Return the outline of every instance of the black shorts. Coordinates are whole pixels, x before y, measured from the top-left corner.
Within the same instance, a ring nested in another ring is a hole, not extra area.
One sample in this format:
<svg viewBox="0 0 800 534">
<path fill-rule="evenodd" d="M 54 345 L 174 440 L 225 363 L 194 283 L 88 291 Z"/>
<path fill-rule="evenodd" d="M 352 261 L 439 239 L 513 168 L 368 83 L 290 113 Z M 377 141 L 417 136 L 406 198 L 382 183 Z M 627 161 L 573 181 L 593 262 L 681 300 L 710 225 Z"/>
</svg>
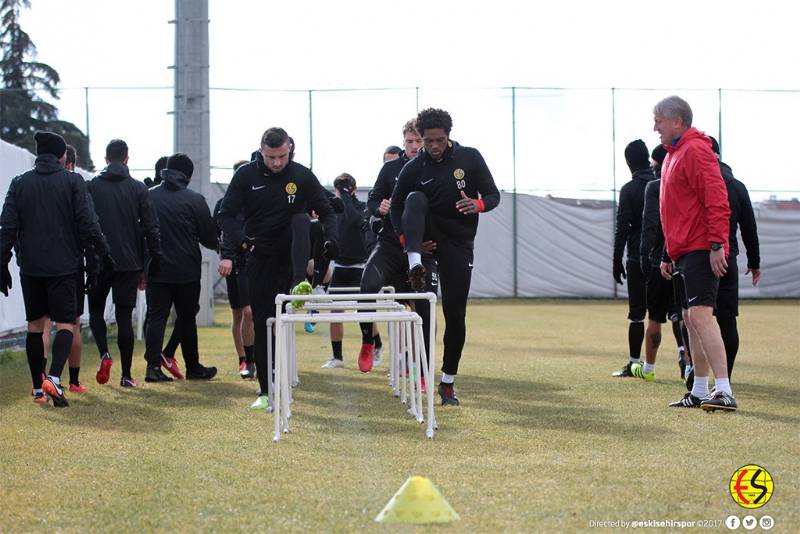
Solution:
<svg viewBox="0 0 800 534">
<path fill-rule="evenodd" d="M 112 301 L 116 307 L 123 308 L 133 308 L 136 306 L 138 287 L 141 271 L 124 271 L 122 272 L 115 272 L 110 276 L 100 276 L 97 286 L 89 293 L 89 301 L 90 311 L 105 310 L 105 304 L 110 291 L 112 295 Z"/>
<path fill-rule="evenodd" d="M 75 287 L 78 277 L 74 274 L 54 277 L 38 277 L 22 275 L 20 277 L 27 322 L 34 321 L 45 316 L 49 317 L 53 323 L 67 323 L 74 324 L 77 310 L 76 299 L 77 292 Z"/>
<path fill-rule="evenodd" d="M 644 275 L 641 270 L 639 262 L 633 261 L 626 262 L 628 298 L 629 308 L 628 320 L 635 322 L 640 322 L 644 321 L 647 308 L 646 289 L 647 283 Z"/>
<path fill-rule="evenodd" d="M 675 262 L 677 275 L 683 282 L 676 284 L 676 301 L 685 309 L 696 306 L 708 306 L 715 307 L 719 288 L 719 279 L 713 274 L 710 264 L 710 251 L 694 251 L 686 254 Z"/>
<path fill-rule="evenodd" d="M 719 279 L 719 286 L 716 303 L 716 315 L 738 316 L 739 286 L 739 276 L 736 256 L 729 256 L 727 259 L 727 270 L 725 275 Z"/>
<path fill-rule="evenodd" d="M 233 272 L 225 278 L 229 303 L 231 309 L 238 310 L 250 305 L 250 295 L 247 275 L 242 271 L 235 274 Z"/>
<path fill-rule="evenodd" d="M 359 288 L 364 269 L 363 267 L 356 267 L 344 266 L 336 264 L 333 269 L 329 286 L 329 288 L 343 288 L 350 287 Z M 358 293 L 358 288 L 353 291 Z"/>
<path fill-rule="evenodd" d="M 658 267 L 654 267 L 651 271 L 647 279 L 647 285 L 646 289 L 648 316 L 650 320 L 660 323 L 665 323 L 667 319 L 667 314 L 674 299 L 672 282 L 663 278 Z"/>
</svg>

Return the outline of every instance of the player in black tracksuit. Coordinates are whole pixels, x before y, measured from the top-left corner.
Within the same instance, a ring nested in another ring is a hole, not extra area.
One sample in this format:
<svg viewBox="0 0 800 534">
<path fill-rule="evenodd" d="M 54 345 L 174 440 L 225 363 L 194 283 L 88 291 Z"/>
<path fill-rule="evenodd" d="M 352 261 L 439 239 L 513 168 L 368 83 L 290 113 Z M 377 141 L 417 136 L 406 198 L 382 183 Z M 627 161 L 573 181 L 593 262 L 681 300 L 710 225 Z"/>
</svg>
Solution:
<svg viewBox="0 0 800 534">
<path fill-rule="evenodd" d="M 50 132 L 37 132 L 35 136 L 38 155 L 33 169 L 13 179 L 7 193 L 0 218 L 0 290 L 7 296 L 12 284 L 8 264 L 16 247 L 28 329 L 26 351 L 34 389 L 34 402 L 46 402 L 45 392 L 56 406 L 69 406 L 59 380 L 69 355 L 76 316 L 76 286 L 82 258 L 93 253 L 100 257 L 105 269 L 113 269 L 113 262 L 94 213 L 89 206 L 89 199 L 84 178 L 64 168 L 66 144 L 63 138 Z M 42 334 L 47 316 L 56 324 L 57 332 L 53 342 L 51 365 L 48 378 L 42 380 L 44 349 Z M 95 271 L 88 276 L 87 286 L 98 279 Z"/>
<path fill-rule="evenodd" d="M 747 260 L 747 273 L 752 275 L 752 282 L 754 286 L 758 284 L 761 275 L 760 264 L 760 249 L 754 212 L 747 189 L 744 184 L 735 178 L 730 167 L 720 160 L 720 170 L 726 185 L 731 213 L 730 221 L 729 254 L 727 258 L 728 265 L 726 273 L 720 280 L 715 313 L 726 351 L 728 373 L 730 377 L 739 348 L 739 338 L 737 325 L 738 307 L 738 289 L 739 275 L 737 265 L 737 257 L 739 252 L 737 236 L 737 227 L 741 230 L 742 240 L 746 248 Z M 719 159 L 719 146 L 716 140 L 712 138 L 712 148 Z"/>
<path fill-rule="evenodd" d="M 626 161 L 632 173 L 632 179 L 620 189 L 614 240 L 613 263 L 613 277 L 617 284 L 622 284 L 622 278 L 627 277 L 629 311 L 628 315 L 629 323 L 628 333 L 629 353 L 629 362 L 619 371 L 612 373 L 617 377 L 632 377 L 631 366 L 640 361 L 642 345 L 645 331 L 644 322 L 646 311 L 646 281 L 639 264 L 640 237 L 645 187 L 655 176 L 650 166 L 649 152 L 643 141 L 635 140 L 627 145 L 625 152 Z M 627 245 L 627 262 L 623 267 L 623 253 Z"/>
<path fill-rule="evenodd" d="M 465 339 L 465 316 L 473 263 L 474 238 L 478 228 L 478 214 L 493 209 L 499 204 L 500 196 L 488 167 L 478 150 L 458 145 L 449 139 L 452 120 L 446 111 L 426 108 L 417 115 L 417 128 L 424 141 L 424 149 L 402 169 L 391 198 L 391 219 L 395 229 L 408 254 L 410 283 L 415 290 L 424 290 L 425 269 L 421 262 L 422 242 L 426 235 L 437 244 L 435 254 L 438 264 L 445 320 L 443 374 L 439 389 L 443 404 L 459 404 L 453 385 Z"/>
<path fill-rule="evenodd" d="M 150 190 L 150 197 L 159 221 L 162 247 L 165 253 L 156 272 L 148 269 L 146 294 L 148 308 L 145 357 L 147 361 L 146 382 L 172 381 L 160 369 L 163 363 L 169 368 L 175 365 L 175 361 L 163 362 L 161 351 L 167 319 L 174 304 L 180 328 L 181 348 L 186 367 L 186 379 L 212 379 L 217 371 L 215 367 L 205 367 L 200 364 L 197 343 L 196 315 L 199 309 L 202 258 L 199 245 L 215 251 L 218 246 L 217 230 L 204 197 L 188 188 L 194 166 L 188 156 L 179 153 L 170 156 L 166 169 L 162 171 L 162 183 Z"/>
<path fill-rule="evenodd" d="M 266 320 L 275 315 L 275 296 L 280 293 L 288 293 L 292 284 L 297 284 L 300 280 L 292 280 L 292 220 L 295 215 L 306 214 L 309 208 L 317 212 L 323 224 L 326 238 L 325 248 L 329 259 L 335 259 L 337 251 L 335 218 L 317 178 L 309 169 L 289 159 L 290 141 L 287 133 L 282 128 L 271 128 L 264 133 L 261 142 L 261 157 L 241 167 L 236 171 L 226 192 L 218 218 L 222 231 L 222 246 L 219 273 L 226 277 L 232 270 L 232 261 L 244 245 L 249 251 L 247 270 L 255 333 L 254 354 L 261 393 L 252 408 L 267 408 L 270 379 L 267 374 Z M 242 231 L 236 215 L 244 212 L 244 243 L 236 239 Z"/>
<path fill-rule="evenodd" d="M 367 210 L 371 217 L 373 231 L 377 232 L 377 244 L 368 259 L 360 285 L 360 292 L 371 294 L 377 293 L 385 286 L 393 286 L 396 292 L 412 292 L 407 277 L 408 260 L 392 224 L 389 214 L 391 196 L 397 182 L 397 178 L 405 164 L 416 156 L 422 145 L 422 139 L 416 129 L 416 119 L 411 119 L 403 127 L 404 147 L 398 158 L 387 162 L 382 167 L 373 188 L 368 195 Z M 361 323 L 362 347 L 359 356 L 359 368 L 365 372 L 371 369 L 376 344 L 373 338 L 373 323 Z M 417 300 L 410 303 L 423 322 L 424 342 L 427 355 L 430 351 L 429 329 L 430 317 L 430 306 L 428 300 Z M 434 257 L 430 254 L 423 254 L 422 261 L 426 271 L 426 282 L 425 291 L 437 293 L 438 287 L 438 269 Z M 430 242 L 425 245 L 431 248 L 434 243 Z"/>
<path fill-rule="evenodd" d="M 110 291 L 112 295 L 118 332 L 117 340 L 122 367 L 120 385 L 124 387 L 135 387 L 136 383 L 131 376 L 131 369 L 134 341 L 132 311 L 136 304 L 138 287 L 144 266 L 145 253 L 144 246 L 146 239 L 151 273 L 155 275 L 161 262 L 162 253 L 158 223 L 146 185 L 131 177 L 127 166 L 128 156 L 128 146 L 123 140 L 111 140 L 106 149 L 106 167 L 87 186 L 101 225 L 116 263 L 114 271 L 102 273 L 97 286 L 89 294 L 90 327 L 101 357 L 100 369 L 97 375 L 98 382 L 103 383 L 107 381 L 112 359 L 108 348 L 106 324 L 104 316 L 106 301 Z"/>
</svg>

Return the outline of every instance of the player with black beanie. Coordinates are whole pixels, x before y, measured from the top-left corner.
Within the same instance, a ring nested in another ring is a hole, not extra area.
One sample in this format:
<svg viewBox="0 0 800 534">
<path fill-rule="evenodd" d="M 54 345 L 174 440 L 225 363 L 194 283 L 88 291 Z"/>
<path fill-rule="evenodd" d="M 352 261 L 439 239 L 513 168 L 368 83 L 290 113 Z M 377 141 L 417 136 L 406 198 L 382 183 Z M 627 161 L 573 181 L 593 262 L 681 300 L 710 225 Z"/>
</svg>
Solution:
<svg viewBox="0 0 800 534">
<path fill-rule="evenodd" d="M 45 393 L 50 396 L 55 406 L 69 406 L 61 385 L 60 377 L 70 352 L 76 315 L 76 284 L 82 258 L 91 250 L 100 258 L 105 270 L 113 270 L 114 263 L 93 211 L 90 207 L 85 181 L 81 176 L 64 168 L 66 144 L 62 137 L 53 133 L 40 131 L 35 134 L 37 156 L 34 168 L 13 179 L 7 193 L 0 218 L 0 291 L 7 296 L 12 284 L 8 266 L 15 245 L 20 269 L 20 279 L 28 325 L 26 351 L 34 389 L 34 402 L 47 403 Z M 53 343 L 49 375 L 43 380 L 44 345 L 42 334 L 47 316 L 55 323 L 57 331 Z M 89 283 L 97 278 L 94 271 L 88 278 Z"/>
<path fill-rule="evenodd" d="M 474 239 L 477 231 L 479 214 L 495 208 L 500 203 L 500 196 L 491 174 L 480 152 L 473 148 L 461 146 L 449 139 L 452 123 L 450 115 L 445 110 L 429 108 L 421 111 L 417 117 L 417 130 L 423 139 L 424 147 L 415 159 L 408 162 L 401 171 L 391 198 L 390 212 L 393 226 L 408 256 L 409 282 L 417 292 L 425 289 L 426 268 L 422 264 L 423 241 L 427 235 L 438 245 L 434 253 L 438 263 L 445 323 L 442 379 L 438 389 L 444 405 L 459 405 L 453 386 L 464 344 L 466 332 L 465 317 L 473 264 Z"/>
</svg>

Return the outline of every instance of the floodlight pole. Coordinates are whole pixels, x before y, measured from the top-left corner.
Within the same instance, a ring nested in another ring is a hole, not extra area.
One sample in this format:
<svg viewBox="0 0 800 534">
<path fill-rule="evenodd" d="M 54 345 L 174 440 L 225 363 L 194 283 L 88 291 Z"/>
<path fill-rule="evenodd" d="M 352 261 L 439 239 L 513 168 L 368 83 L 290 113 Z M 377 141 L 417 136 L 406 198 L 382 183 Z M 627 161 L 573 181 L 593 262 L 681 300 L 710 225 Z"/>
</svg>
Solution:
<svg viewBox="0 0 800 534">
<path fill-rule="evenodd" d="M 175 24 L 174 138 L 174 151 L 187 154 L 195 164 L 189 187 L 207 198 L 211 194 L 210 177 L 209 58 L 208 0 L 175 0 L 175 20 L 169 22 Z M 203 249 L 203 257 L 200 304 L 197 323 L 205 326 L 213 324 L 213 289 L 210 275 L 218 260 L 216 254 Z"/>
</svg>

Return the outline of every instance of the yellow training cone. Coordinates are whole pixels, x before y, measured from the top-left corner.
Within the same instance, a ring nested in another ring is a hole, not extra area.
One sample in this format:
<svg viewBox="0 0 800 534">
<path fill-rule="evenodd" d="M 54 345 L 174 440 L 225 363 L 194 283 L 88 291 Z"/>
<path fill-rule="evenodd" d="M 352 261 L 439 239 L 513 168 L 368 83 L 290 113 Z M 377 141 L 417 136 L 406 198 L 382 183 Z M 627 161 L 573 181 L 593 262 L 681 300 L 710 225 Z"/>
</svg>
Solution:
<svg viewBox="0 0 800 534">
<path fill-rule="evenodd" d="M 378 522 L 415 524 L 442 523 L 458 520 L 459 516 L 429 479 L 421 476 L 413 476 L 408 479 L 374 520 Z"/>
</svg>

